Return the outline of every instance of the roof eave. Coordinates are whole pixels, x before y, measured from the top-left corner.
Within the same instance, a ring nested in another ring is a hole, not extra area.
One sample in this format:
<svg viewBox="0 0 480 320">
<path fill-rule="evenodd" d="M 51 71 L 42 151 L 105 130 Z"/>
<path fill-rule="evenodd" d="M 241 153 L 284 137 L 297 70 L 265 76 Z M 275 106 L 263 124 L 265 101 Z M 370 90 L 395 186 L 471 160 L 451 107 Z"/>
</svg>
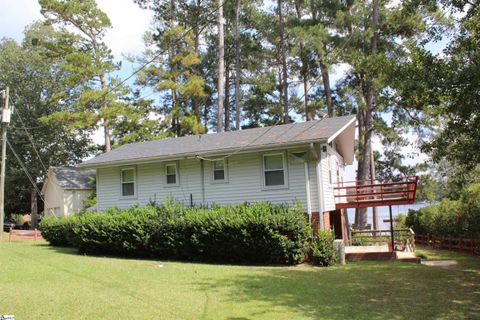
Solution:
<svg viewBox="0 0 480 320">
<path fill-rule="evenodd" d="M 149 157 L 115 161 L 96 163 L 89 164 L 88 162 L 79 164 L 79 167 L 88 168 L 98 168 L 114 166 L 128 165 L 136 163 L 144 163 L 161 161 L 177 160 L 191 158 L 195 158 L 198 156 L 221 156 L 227 153 L 231 153 L 238 149 L 242 149 L 241 148 L 233 148 L 214 150 L 202 152 L 177 154 L 166 156 Z M 270 144 L 248 148 L 244 148 L 241 152 L 235 152 L 235 154 L 239 154 L 248 153 L 254 151 L 275 149 L 282 148 L 287 148 L 304 145 L 311 143 L 323 143 L 327 142 L 328 138 L 324 138 L 320 139 L 312 139 L 304 140 L 300 142 L 288 143 Z"/>
</svg>

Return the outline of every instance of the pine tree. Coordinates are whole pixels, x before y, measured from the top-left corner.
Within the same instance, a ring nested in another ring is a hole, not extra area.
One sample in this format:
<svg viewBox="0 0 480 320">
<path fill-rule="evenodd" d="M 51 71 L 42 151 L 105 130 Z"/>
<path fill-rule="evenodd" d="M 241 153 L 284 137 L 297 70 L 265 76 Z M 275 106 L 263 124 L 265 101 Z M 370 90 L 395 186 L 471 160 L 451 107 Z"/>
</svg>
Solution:
<svg viewBox="0 0 480 320">
<path fill-rule="evenodd" d="M 62 68 L 66 71 L 65 83 L 69 88 L 70 99 L 75 99 L 74 109 L 69 112 L 59 112 L 50 116 L 50 120 L 57 123 L 67 123 L 74 127 L 80 127 L 95 130 L 102 125 L 104 130 L 104 152 L 111 151 L 111 130 L 116 126 L 119 114 L 127 117 L 137 115 L 137 110 L 120 99 L 128 94 L 129 90 L 116 79 L 108 76 L 111 72 L 119 70 L 119 65 L 114 62 L 111 52 L 103 40 L 106 30 L 112 26 L 106 14 L 99 9 L 94 0 L 73 0 L 69 1 L 49 0 L 40 0 L 41 11 L 47 20 L 60 31 L 74 30 L 69 35 L 74 39 L 73 46 L 74 50 L 66 56 Z"/>
</svg>

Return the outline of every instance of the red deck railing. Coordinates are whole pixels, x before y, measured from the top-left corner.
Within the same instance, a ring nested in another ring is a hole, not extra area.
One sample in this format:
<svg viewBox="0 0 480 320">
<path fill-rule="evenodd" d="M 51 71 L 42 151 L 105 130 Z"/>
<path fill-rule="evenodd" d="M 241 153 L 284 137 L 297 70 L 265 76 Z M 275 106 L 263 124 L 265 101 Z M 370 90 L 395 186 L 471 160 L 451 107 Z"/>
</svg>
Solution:
<svg viewBox="0 0 480 320">
<path fill-rule="evenodd" d="M 376 182 L 372 183 L 371 180 L 343 182 L 338 183 L 334 190 L 334 195 L 337 209 L 348 208 L 361 208 L 382 206 L 406 204 L 414 204 L 418 177 L 408 177 L 399 181 L 385 182 Z"/>
</svg>

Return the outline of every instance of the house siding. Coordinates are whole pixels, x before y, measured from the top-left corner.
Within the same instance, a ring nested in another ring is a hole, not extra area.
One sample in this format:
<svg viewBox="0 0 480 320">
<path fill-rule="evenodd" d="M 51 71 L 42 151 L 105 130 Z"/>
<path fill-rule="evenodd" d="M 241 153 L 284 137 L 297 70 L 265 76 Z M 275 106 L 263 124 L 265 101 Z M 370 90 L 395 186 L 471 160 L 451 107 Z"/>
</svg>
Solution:
<svg viewBox="0 0 480 320">
<path fill-rule="evenodd" d="M 322 152 L 321 162 L 322 172 L 324 203 L 324 211 L 331 211 L 336 209 L 335 205 L 334 190 L 335 185 L 338 181 L 336 173 L 337 169 L 340 170 L 341 180 L 344 176 L 344 161 L 343 157 L 334 150 L 331 146 L 327 145 L 327 153 Z M 330 182 L 330 173 L 332 177 Z"/>
<path fill-rule="evenodd" d="M 46 189 L 44 193 L 44 197 L 45 201 L 44 208 L 45 214 L 50 215 L 63 216 L 65 211 L 64 212 L 63 195 L 63 189 L 59 186 L 57 181 L 53 175 L 49 181 Z"/>
<path fill-rule="evenodd" d="M 307 202 L 305 183 L 304 165 L 302 161 L 294 157 L 291 153 L 298 151 L 306 151 L 306 148 L 287 151 L 282 149 L 286 157 L 286 181 L 288 181 L 288 187 L 277 189 L 268 189 L 263 187 L 263 178 L 262 153 L 237 154 L 227 158 L 227 182 L 214 182 L 211 161 L 204 160 L 203 172 L 204 178 L 205 202 L 203 203 L 202 190 L 201 161 L 196 159 L 177 160 L 179 182 L 178 186 L 167 186 L 165 179 L 165 164 L 172 162 L 161 162 L 135 165 L 136 173 L 136 195 L 132 197 L 121 197 L 120 174 L 121 167 L 101 168 L 97 169 L 97 189 L 98 209 L 101 211 L 111 207 L 126 208 L 134 204 L 145 205 L 150 201 L 160 202 L 170 197 L 189 206 L 191 198 L 194 204 L 201 204 L 210 205 L 214 203 L 221 205 L 249 202 L 267 201 L 278 204 L 300 202 L 306 212 Z M 312 211 L 318 211 L 318 192 L 315 167 L 317 161 L 309 161 L 309 172 Z"/>
<path fill-rule="evenodd" d="M 91 190 L 69 189 L 65 189 L 67 190 L 63 190 L 63 201 L 64 209 L 63 214 L 65 216 L 77 213 L 84 207 L 84 202 L 88 195 L 90 194 Z"/>
</svg>

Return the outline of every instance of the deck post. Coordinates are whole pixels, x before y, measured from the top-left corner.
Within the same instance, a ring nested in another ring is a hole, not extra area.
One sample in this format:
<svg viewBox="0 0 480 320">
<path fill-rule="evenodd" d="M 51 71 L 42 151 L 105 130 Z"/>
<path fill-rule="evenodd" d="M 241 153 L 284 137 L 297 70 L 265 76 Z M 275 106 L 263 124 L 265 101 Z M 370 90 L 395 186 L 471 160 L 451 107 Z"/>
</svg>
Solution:
<svg viewBox="0 0 480 320">
<path fill-rule="evenodd" d="M 390 226 L 391 235 L 392 251 L 394 252 L 396 251 L 395 246 L 395 241 L 393 225 L 393 218 L 392 211 L 392 207 L 390 204 L 389 208 Z"/>
</svg>

